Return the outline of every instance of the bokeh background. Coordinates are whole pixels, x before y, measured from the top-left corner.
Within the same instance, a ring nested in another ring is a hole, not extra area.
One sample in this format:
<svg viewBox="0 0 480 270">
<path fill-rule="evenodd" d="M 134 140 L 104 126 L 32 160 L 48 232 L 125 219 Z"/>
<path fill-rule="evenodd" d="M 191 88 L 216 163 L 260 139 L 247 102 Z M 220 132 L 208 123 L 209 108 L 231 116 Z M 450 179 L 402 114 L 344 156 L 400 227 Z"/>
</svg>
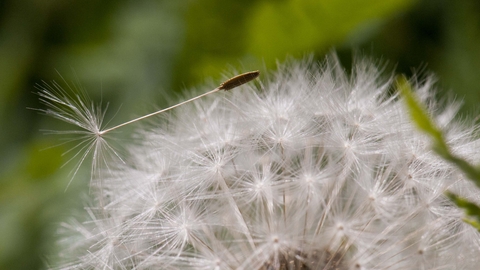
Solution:
<svg viewBox="0 0 480 270">
<path fill-rule="evenodd" d="M 62 142 L 58 136 L 45 135 L 41 129 L 63 130 L 68 126 L 28 108 L 44 108 L 35 94 L 35 85 L 53 81 L 84 88 L 93 100 L 110 104 L 106 119 L 113 117 L 112 125 L 165 106 L 174 104 L 187 89 L 209 82 L 220 82 L 229 71 L 274 70 L 276 65 L 289 57 L 301 58 L 312 53 L 318 60 L 334 48 L 345 66 L 349 67 L 355 54 L 369 56 L 383 63 L 386 71 L 407 74 L 434 72 L 438 78 L 439 98 L 447 96 L 463 100 L 462 117 L 477 117 L 480 98 L 480 0 L 190 0 L 1 0 L 0 5 L 0 269 L 45 269 L 51 253 L 55 255 L 56 228 L 73 214 L 82 211 L 82 194 L 88 194 L 89 167 L 87 163 L 69 185 L 74 162 L 65 164 L 72 154 L 62 155 L 69 149 L 67 144 L 51 147 Z"/>
</svg>

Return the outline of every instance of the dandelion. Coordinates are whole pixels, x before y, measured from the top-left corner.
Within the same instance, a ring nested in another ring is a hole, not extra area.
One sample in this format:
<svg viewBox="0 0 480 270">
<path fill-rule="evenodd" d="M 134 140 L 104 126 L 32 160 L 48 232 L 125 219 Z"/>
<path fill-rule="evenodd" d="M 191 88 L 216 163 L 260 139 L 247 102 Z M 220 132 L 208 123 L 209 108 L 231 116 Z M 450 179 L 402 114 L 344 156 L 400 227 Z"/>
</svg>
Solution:
<svg viewBox="0 0 480 270">
<path fill-rule="evenodd" d="M 343 70 L 333 55 L 323 63 L 318 65 L 309 60 L 284 64 L 276 73 L 259 84 L 244 85 L 222 97 L 210 95 L 181 106 L 160 125 L 139 127 L 135 134 L 143 139 L 128 145 L 128 155 L 123 162 L 109 159 L 109 169 L 91 181 L 102 181 L 101 193 L 92 193 L 85 222 L 73 221 L 62 224 L 65 234 L 57 269 L 477 269 L 480 262 L 480 233 L 461 221 L 462 211 L 456 208 L 443 193 L 448 190 L 474 201 L 480 201 L 480 194 L 462 174 L 431 151 L 428 139 L 415 129 L 397 95 L 392 93 L 392 78 L 383 79 L 373 63 L 358 60 L 350 76 Z M 414 84 L 417 92 L 447 133 L 449 142 L 457 154 L 473 160 L 480 160 L 479 141 L 474 136 L 475 128 L 467 128 L 454 120 L 457 104 L 448 105 L 444 110 L 431 98 L 434 92 L 431 78 Z M 67 108 L 88 115 L 96 115 L 92 107 L 68 103 Z M 88 131 L 99 130 L 97 122 L 86 116 L 78 121 L 66 120 L 75 124 L 89 122 Z M 54 114 L 57 118 L 76 119 L 64 111 L 63 106 Z M 238 85 L 234 78 L 221 85 Z M 64 100 L 54 93 L 47 100 Z"/>
</svg>

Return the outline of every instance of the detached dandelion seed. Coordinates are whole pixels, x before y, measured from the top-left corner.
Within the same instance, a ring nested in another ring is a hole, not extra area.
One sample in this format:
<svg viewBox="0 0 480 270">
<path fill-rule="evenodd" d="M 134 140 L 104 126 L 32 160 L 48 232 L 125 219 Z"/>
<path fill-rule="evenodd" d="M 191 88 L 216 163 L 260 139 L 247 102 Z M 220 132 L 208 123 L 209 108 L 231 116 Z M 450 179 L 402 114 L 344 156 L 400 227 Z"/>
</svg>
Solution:
<svg viewBox="0 0 480 270">
<path fill-rule="evenodd" d="M 106 109 L 103 112 L 101 106 L 95 106 L 85 95 L 83 89 L 74 89 L 62 78 L 65 83 L 72 90 L 78 90 L 74 96 L 69 95 L 58 83 L 54 82 L 50 85 L 46 83 L 36 86 L 39 90 L 38 94 L 41 102 L 47 105 L 48 109 L 40 110 L 46 114 L 63 121 L 81 128 L 81 130 L 61 131 L 50 131 L 47 133 L 65 135 L 78 135 L 70 141 L 81 141 L 69 151 L 78 151 L 71 160 L 80 156 L 80 160 L 74 170 L 72 180 L 82 164 L 90 153 L 93 153 L 92 168 L 92 176 L 100 164 L 108 165 L 107 161 L 101 157 L 104 152 L 110 152 L 121 160 L 119 155 L 107 142 L 103 137 L 108 133 L 122 127 L 162 113 L 222 90 L 227 91 L 253 80 L 259 76 L 259 71 L 253 71 L 238 75 L 224 82 L 218 87 L 208 92 L 164 109 L 142 116 L 113 127 L 105 129 L 102 128 Z"/>
</svg>

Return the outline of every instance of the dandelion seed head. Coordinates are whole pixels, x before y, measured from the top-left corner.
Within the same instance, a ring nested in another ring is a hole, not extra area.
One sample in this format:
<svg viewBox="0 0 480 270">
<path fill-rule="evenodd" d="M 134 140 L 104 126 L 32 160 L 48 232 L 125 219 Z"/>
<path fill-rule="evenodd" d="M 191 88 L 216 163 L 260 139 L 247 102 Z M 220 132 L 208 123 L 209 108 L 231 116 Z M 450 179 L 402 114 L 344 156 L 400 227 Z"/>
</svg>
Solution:
<svg viewBox="0 0 480 270">
<path fill-rule="evenodd" d="M 248 83 L 221 96 L 208 96 L 182 106 L 161 125 L 138 126 L 135 136 L 142 139 L 127 145 L 128 154 L 124 161 L 111 160 L 107 169 L 93 179 L 93 183 L 101 181 L 103 192 L 94 194 L 84 222 L 73 221 L 62 226 L 70 233 L 62 240 L 67 247 L 60 257 L 59 269 L 392 269 L 477 269 L 480 256 L 480 234 L 462 221 L 462 212 L 453 205 L 444 194 L 447 189 L 475 201 L 480 201 L 480 194 L 462 174 L 432 153 L 428 139 L 416 130 L 398 96 L 391 93 L 393 80 L 383 75 L 374 63 L 359 59 L 349 76 L 333 55 L 320 64 L 307 60 L 285 64 L 274 74 L 263 77 L 261 87 Z M 480 142 L 474 135 L 478 128 L 468 128 L 454 118 L 459 107 L 456 102 L 443 109 L 433 100 L 434 84 L 431 78 L 413 84 L 420 97 L 448 134 L 447 139 L 453 150 L 461 155 L 476 158 L 480 156 L 478 148 Z M 246 77 L 231 78 L 223 84 L 226 88 L 258 75 L 252 73 Z M 89 106 L 85 112 L 94 115 Z"/>
</svg>

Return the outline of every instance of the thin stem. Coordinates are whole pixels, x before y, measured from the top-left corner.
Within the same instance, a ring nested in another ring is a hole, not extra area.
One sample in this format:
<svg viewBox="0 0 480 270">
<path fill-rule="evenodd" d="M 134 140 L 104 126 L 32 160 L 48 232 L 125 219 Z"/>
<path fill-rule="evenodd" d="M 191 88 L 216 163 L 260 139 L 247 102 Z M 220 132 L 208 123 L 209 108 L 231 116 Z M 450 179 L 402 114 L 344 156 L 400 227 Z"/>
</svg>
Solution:
<svg viewBox="0 0 480 270">
<path fill-rule="evenodd" d="M 149 114 L 145 115 L 129 121 L 113 127 L 108 129 L 97 132 L 96 133 L 99 137 L 111 131 L 124 126 L 144 119 L 161 113 L 175 108 L 210 94 L 214 93 L 218 91 L 223 90 L 227 91 L 237 87 L 246 83 L 258 77 L 259 75 L 259 71 L 251 71 L 238 75 L 227 80 L 222 83 L 216 88 L 210 91 L 195 97 L 172 106 Z"/>
<path fill-rule="evenodd" d="M 98 134 L 101 136 L 111 131 L 124 126 L 144 119 L 161 113 L 175 108 L 190 102 L 198 99 L 205 96 L 216 92 L 222 90 L 219 86 L 217 88 L 205 93 L 190 99 L 177 104 L 167 108 L 148 114 L 137 118 L 126 122 L 108 129 L 101 131 Z"/>
</svg>

